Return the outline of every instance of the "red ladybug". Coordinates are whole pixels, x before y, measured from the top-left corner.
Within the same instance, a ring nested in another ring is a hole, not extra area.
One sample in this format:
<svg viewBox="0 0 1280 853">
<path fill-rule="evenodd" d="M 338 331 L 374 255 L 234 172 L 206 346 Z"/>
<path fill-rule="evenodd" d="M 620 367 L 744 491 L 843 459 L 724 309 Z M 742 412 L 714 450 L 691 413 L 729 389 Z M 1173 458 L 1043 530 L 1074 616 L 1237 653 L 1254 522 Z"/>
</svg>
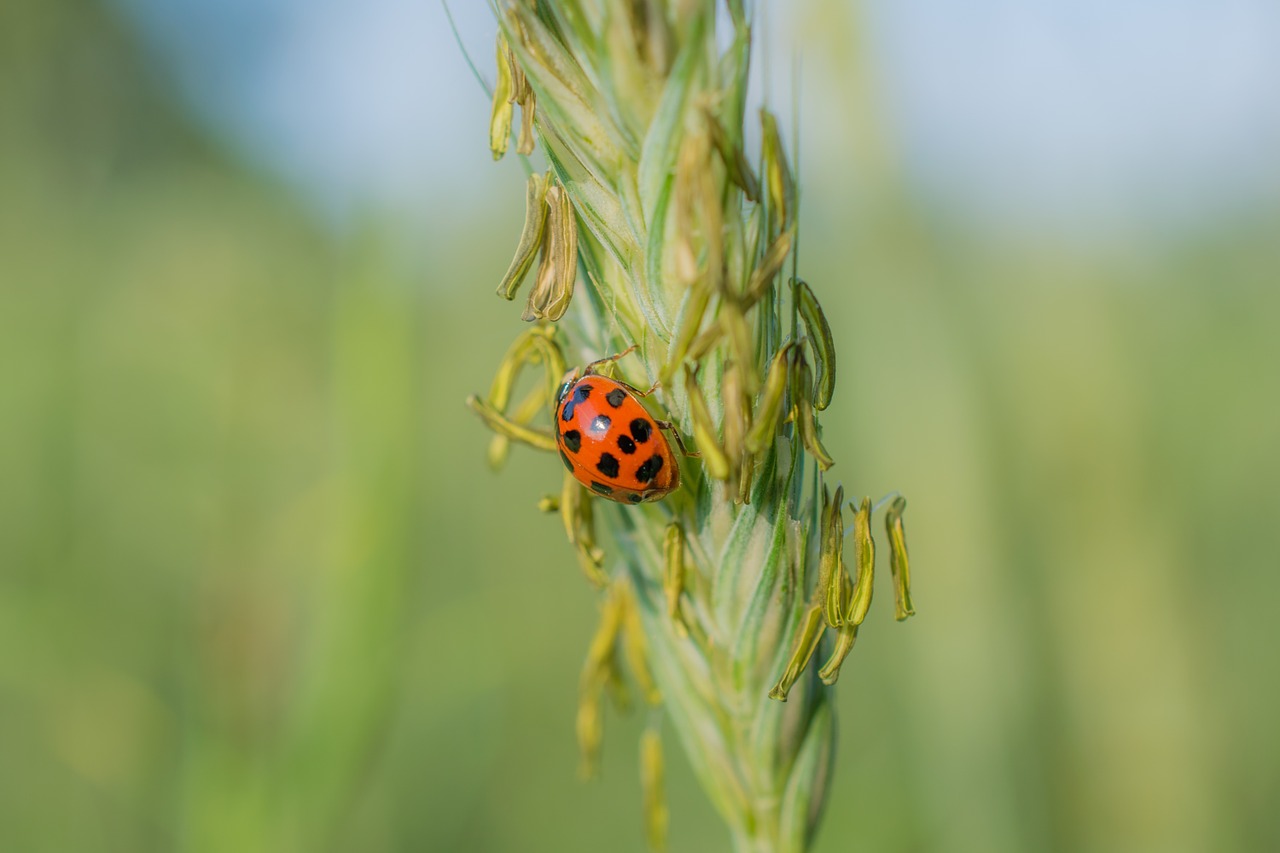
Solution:
<svg viewBox="0 0 1280 853">
<path fill-rule="evenodd" d="M 623 503 L 637 503 L 659 500 L 679 487 L 680 471 L 670 447 L 660 428 L 670 428 L 669 424 L 655 420 L 637 400 L 645 394 L 628 385 L 595 373 L 596 366 L 622 357 L 616 356 L 568 373 L 556 396 L 555 417 L 558 449 L 565 466 L 575 478 L 600 496 Z"/>
</svg>

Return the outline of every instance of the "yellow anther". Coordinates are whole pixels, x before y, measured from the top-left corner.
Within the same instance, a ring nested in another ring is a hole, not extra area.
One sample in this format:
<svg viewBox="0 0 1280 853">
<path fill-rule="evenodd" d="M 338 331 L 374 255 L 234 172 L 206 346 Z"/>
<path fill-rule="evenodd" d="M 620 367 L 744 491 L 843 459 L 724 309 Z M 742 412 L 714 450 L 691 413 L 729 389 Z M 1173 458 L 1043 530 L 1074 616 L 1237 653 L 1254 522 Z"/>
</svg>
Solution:
<svg viewBox="0 0 1280 853">
<path fill-rule="evenodd" d="M 844 593 L 844 584 L 847 577 L 847 571 L 843 561 L 843 519 L 842 506 L 844 493 L 842 485 L 836 489 L 834 500 L 829 501 L 825 486 L 823 490 L 824 505 L 820 518 L 820 535 L 819 580 L 816 591 L 822 604 L 827 625 L 837 628 L 844 623 L 846 605 Z"/>
<path fill-rule="evenodd" d="M 763 388 L 753 416 L 753 423 L 746 439 L 746 447 L 752 453 L 760 453 L 773 444 L 782 416 L 788 377 L 790 370 L 790 357 L 796 345 L 789 342 L 777 351 L 772 360 L 765 379 Z"/>
<path fill-rule="evenodd" d="M 629 586 L 619 582 L 615 587 L 622 611 L 622 648 L 630 671 L 638 689 L 648 704 L 655 706 L 661 703 L 661 695 L 649 667 L 647 641 L 637 606 Z"/>
<path fill-rule="evenodd" d="M 789 691 L 810 661 L 818 646 L 824 627 L 822 609 L 821 605 L 814 605 L 807 610 L 803 617 L 804 621 L 783 674 L 775 686 L 769 693 L 769 698 L 785 702 Z"/>
<path fill-rule="evenodd" d="M 665 851 L 669 816 L 666 800 L 664 764 L 660 733 L 652 726 L 642 734 L 640 742 L 640 772 L 643 802 L 645 833 L 650 849 L 654 851 Z"/>
<path fill-rule="evenodd" d="M 688 399 L 689 412 L 693 428 L 693 434 L 707 474 L 716 480 L 728 480 L 730 472 L 729 461 L 716 437 L 716 428 L 696 376 L 696 370 L 686 365 L 685 372 L 685 388 Z"/>
<path fill-rule="evenodd" d="M 910 594 L 910 574 L 903 516 L 906 506 L 906 499 L 899 495 L 891 503 L 885 518 L 886 533 L 889 539 L 890 557 L 890 566 L 895 588 L 895 618 L 899 621 L 904 620 L 915 613 Z"/>
<path fill-rule="evenodd" d="M 549 173 L 545 175 L 531 174 L 527 180 L 525 220 L 515 255 L 497 291 L 498 295 L 511 301 L 534 261 L 542 241 L 547 218 L 546 196 L 550 181 Z"/>
<path fill-rule="evenodd" d="M 573 294 L 577 276 L 577 227 L 576 216 L 567 192 L 556 183 L 547 188 L 546 201 L 548 210 L 541 258 L 534 287 L 522 318 L 527 321 L 538 319 L 558 321 L 567 309 Z"/>
<path fill-rule="evenodd" d="M 705 114 L 713 143 L 726 167 L 730 179 L 741 189 L 749 201 L 759 200 L 759 184 L 741 146 L 732 141 L 713 111 L 706 109 Z"/>
<path fill-rule="evenodd" d="M 534 129 L 536 114 L 536 97 L 532 90 L 527 88 L 526 82 L 527 96 L 520 102 L 521 108 L 521 123 L 519 135 L 517 142 L 517 153 L 526 156 L 534 152 L 535 147 Z"/>
<path fill-rule="evenodd" d="M 511 129 L 513 110 L 511 99 L 513 88 L 511 65 L 508 60 L 509 50 L 503 34 L 498 32 L 496 49 L 497 79 L 494 91 L 490 127 L 490 147 L 495 160 L 501 159 L 508 147 Z"/>
<path fill-rule="evenodd" d="M 794 230 L 787 230 L 778 236 L 771 245 L 751 275 L 742 298 L 742 307 L 744 311 L 755 305 L 769 290 L 776 276 L 790 252 L 794 238 Z"/>
<path fill-rule="evenodd" d="M 473 394 L 467 401 L 467 405 L 481 417 L 489 428 L 510 439 L 524 443 L 541 450 L 556 451 L 556 438 L 548 431 L 535 429 L 512 421 Z"/>
<path fill-rule="evenodd" d="M 869 498 L 864 498 L 855 516 L 853 535 L 854 565 L 855 570 L 854 587 L 846 616 L 847 622 L 858 626 L 864 620 L 872 599 L 874 572 L 874 542 L 871 535 L 870 526 L 871 504 Z"/>
<path fill-rule="evenodd" d="M 580 677 L 578 710 L 576 727 L 581 757 L 581 774 L 589 779 L 597 772 L 600 746 L 603 738 L 603 711 L 602 702 L 604 690 L 614 676 L 618 643 L 624 620 L 623 601 L 615 588 L 602 598 L 600 621 L 589 645 L 587 654 Z"/>
<path fill-rule="evenodd" d="M 684 590 L 685 578 L 685 547 L 683 527 L 677 522 L 672 522 L 667 526 L 664 537 L 664 567 L 663 583 L 668 615 L 678 627 L 677 631 L 686 632 L 680 609 L 680 600 Z"/>
<path fill-rule="evenodd" d="M 851 651 L 856 641 L 859 626 L 851 623 L 846 623 L 839 628 L 836 634 L 836 643 L 828 660 L 819 671 L 819 676 L 823 683 L 829 685 L 836 683 L 842 665 L 845 659 Z"/>
<path fill-rule="evenodd" d="M 798 351 L 793 365 L 794 373 L 791 385 L 793 397 L 792 404 L 792 413 L 800 439 L 805 448 L 815 459 L 823 471 L 828 469 L 835 463 L 821 441 L 810 396 L 812 387 L 812 373 L 802 351 Z"/>
<path fill-rule="evenodd" d="M 783 147 L 775 117 L 766 110 L 762 109 L 760 114 L 762 127 L 762 154 L 765 189 L 770 210 L 776 222 L 781 223 L 781 230 L 785 230 L 791 226 L 795 205 L 795 187 Z"/>
<path fill-rule="evenodd" d="M 836 364 L 834 339 L 825 314 L 808 284 L 801 280 L 793 279 L 793 293 L 801 317 L 804 321 L 809 340 L 813 348 L 816 364 L 816 380 L 812 394 L 813 407 L 818 411 L 826 410 L 834 393 Z"/>
</svg>

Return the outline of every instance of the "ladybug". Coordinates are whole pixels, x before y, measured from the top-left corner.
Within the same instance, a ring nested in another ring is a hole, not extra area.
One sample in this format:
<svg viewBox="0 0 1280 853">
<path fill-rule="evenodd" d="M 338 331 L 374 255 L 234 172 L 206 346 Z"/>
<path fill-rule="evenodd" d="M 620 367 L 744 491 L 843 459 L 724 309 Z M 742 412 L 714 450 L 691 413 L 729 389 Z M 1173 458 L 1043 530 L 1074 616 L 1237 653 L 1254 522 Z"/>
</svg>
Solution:
<svg viewBox="0 0 1280 853">
<path fill-rule="evenodd" d="M 568 372 L 556 395 L 555 414 L 557 445 L 563 464 L 577 480 L 600 496 L 622 503 L 638 503 L 659 500 L 680 486 L 680 470 L 670 446 L 660 429 L 670 429 L 671 425 L 654 419 L 637 399 L 649 394 L 595 372 L 598 365 L 615 361 L 626 353 Z"/>
</svg>

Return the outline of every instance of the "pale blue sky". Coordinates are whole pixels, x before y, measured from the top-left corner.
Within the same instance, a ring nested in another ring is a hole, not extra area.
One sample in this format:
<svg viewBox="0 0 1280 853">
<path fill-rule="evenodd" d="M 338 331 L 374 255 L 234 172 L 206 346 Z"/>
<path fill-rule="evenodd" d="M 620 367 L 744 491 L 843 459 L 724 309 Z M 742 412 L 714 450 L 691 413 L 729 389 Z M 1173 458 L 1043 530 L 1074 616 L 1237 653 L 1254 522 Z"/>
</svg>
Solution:
<svg viewBox="0 0 1280 853">
<path fill-rule="evenodd" d="M 944 215 L 951 210 L 974 227 L 1066 229 L 1088 234 L 1139 222 L 1148 227 L 1196 228 L 1251 205 L 1280 204 L 1280 5 L 1266 0 L 964 0 L 864 0 L 875 77 L 912 191 Z M 281 176 L 328 219 L 339 221 L 356 209 L 413 214 L 449 198 L 465 204 L 490 161 L 484 147 L 488 107 L 457 50 L 437 0 L 115 0 L 144 35 L 158 69 L 171 76 L 194 113 L 260 168 Z M 465 40 L 485 74 L 491 74 L 493 23 L 481 0 L 454 0 L 452 6 Z M 804 133 L 822 133 L 823 112 L 810 105 L 839 80 L 805 79 Z M 775 71 L 792 43 L 776 0 L 769 15 Z M 807 169 L 839 168 L 839 146 L 806 146 Z M 796 2 L 801 20 L 833 2 Z M 821 69 L 823 58 L 804 59 Z"/>
</svg>

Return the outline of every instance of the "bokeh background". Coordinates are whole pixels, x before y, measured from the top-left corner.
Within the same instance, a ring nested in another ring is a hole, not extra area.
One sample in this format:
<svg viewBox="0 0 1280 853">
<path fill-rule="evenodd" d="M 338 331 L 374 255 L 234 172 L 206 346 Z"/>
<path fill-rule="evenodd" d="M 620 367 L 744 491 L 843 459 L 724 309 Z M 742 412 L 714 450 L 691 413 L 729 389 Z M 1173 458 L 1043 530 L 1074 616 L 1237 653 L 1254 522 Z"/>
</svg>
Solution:
<svg viewBox="0 0 1280 853">
<path fill-rule="evenodd" d="M 573 726 L 576 680 L 596 610 L 556 521 L 533 507 L 561 478 L 554 460 L 519 452 L 500 476 L 483 464 L 487 437 L 461 403 L 490 380 L 520 310 L 493 297 L 524 213 L 520 165 L 489 160 L 486 105 L 436 3 L 405 0 L 8 0 L 0 5 L 0 851 L 587 851 L 642 849 L 633 718 L 610 718 L 603 779 L 578 781 Z M 1280 500 L 1280 13 L 1266 1 L 941 3 L 812 0 L 765 7 L 758 96 L 801 121 L 802 271 L 822 296 L 840 347 L 840 387 L 824 422 L 838 477 L 853 494 L 905 493 L 919 616 L 897 626 L 882 592 L 839 685 L 840 755 L 818 851 L 1263 851 L 1280 849 Z M 726 837 L 674 746 L 669 750 L 673 851 L 725 850 Z M 455 2 L 461 39 L 489 75 L 493 26 L 483 3 Z"/>
</svg>

